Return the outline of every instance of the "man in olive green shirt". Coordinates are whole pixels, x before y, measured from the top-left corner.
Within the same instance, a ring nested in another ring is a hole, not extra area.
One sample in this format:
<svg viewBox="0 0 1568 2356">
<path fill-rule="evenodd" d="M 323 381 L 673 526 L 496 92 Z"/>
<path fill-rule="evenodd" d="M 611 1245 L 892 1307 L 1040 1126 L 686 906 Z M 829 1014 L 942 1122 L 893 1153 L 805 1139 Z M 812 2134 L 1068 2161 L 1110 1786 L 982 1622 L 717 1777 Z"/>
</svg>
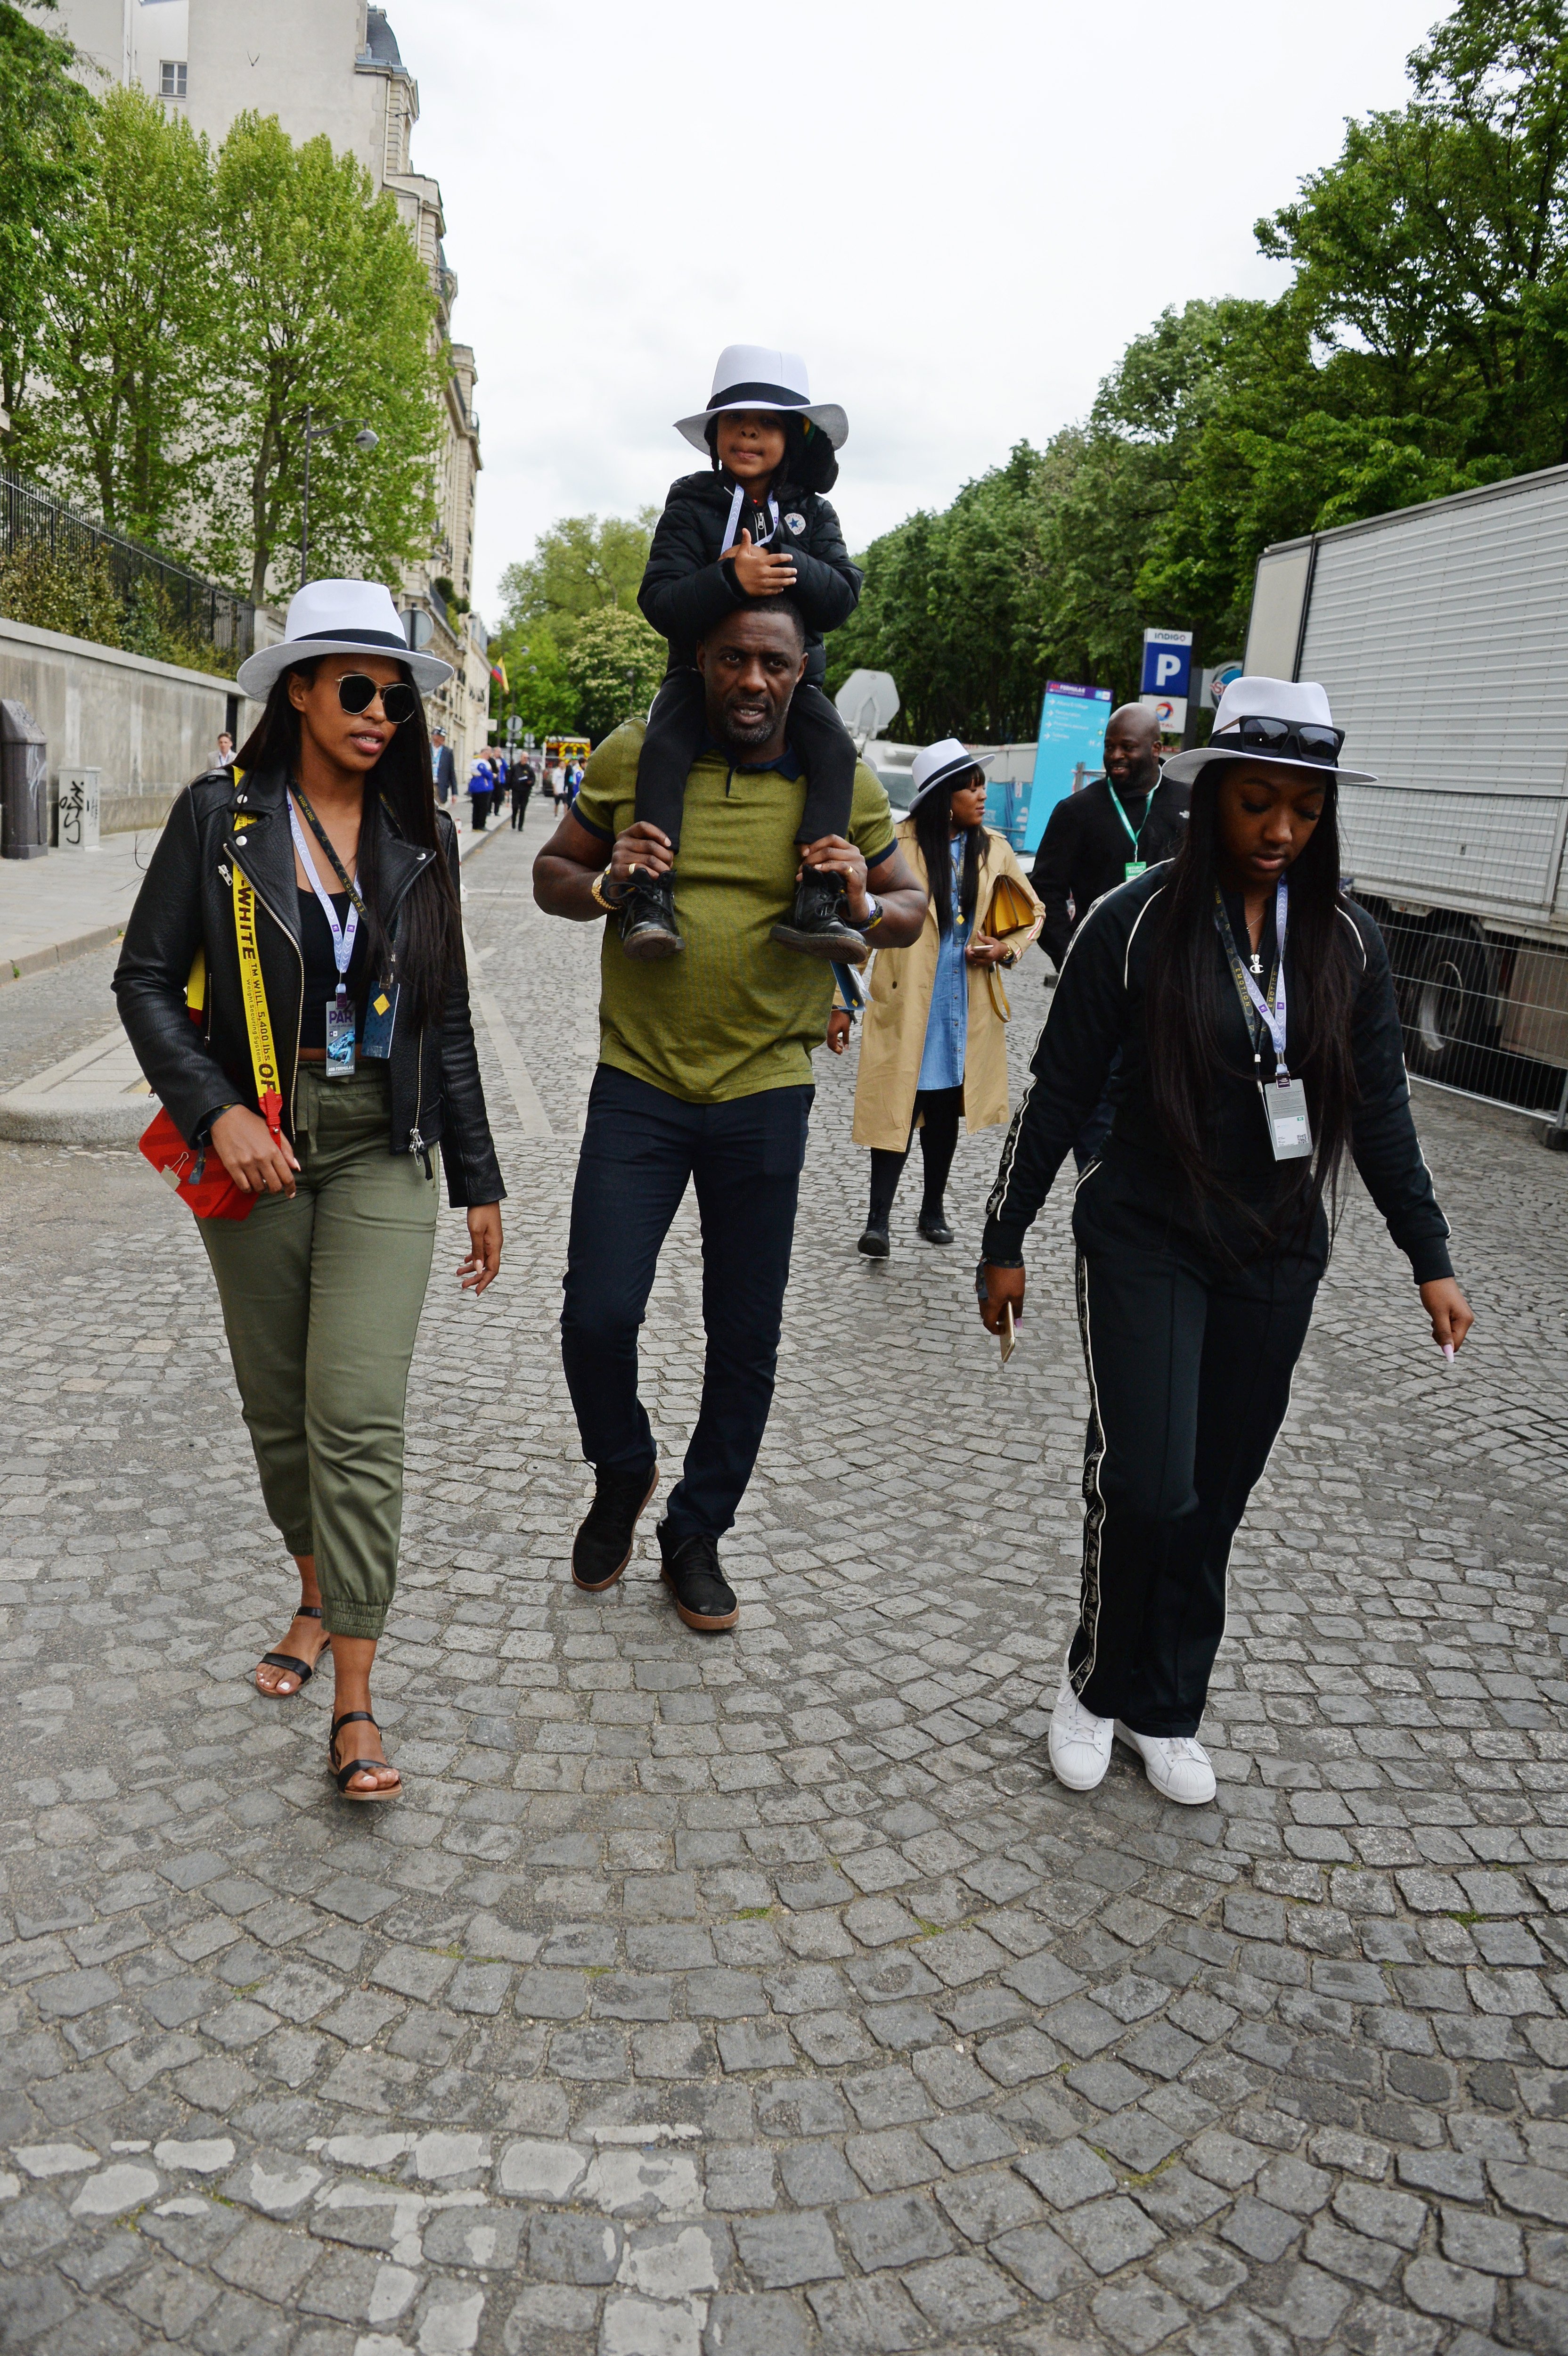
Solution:
<svg viewBox="0 0 1568 2356">
<path fill-rule="evenodd" d="M 665 1577 L 686 1624 L 706 1631 L 733 1626 L 740 1610 L 717 1557 L 756 1462 L 770 1408 L 812 1090 L 810 1053 L 824 1038 L 834 990 L 830 968 L 776 945 L 771 931 L 791 910 L 801 862 L 841 879 L 847 919 L 876 946 L 908 946 L 923 924 L 926 896 L 898 849 L 885 792 L 864 765 L 857 770 L 849 835 L 796 846 L 805 782 L 785 744 L 784 717 L 805 663 L 799 611 L 783 596 L 743 605 L 717 624 L 699 648 L 709 741 L 688 777 L 678 859 L 657 827 L 634 819 L 641 723 L 627 723 L 594 752 L 575 805 L 535 862 L 535 899 L 547 911 L 585 922 L 618 909 L 635 873 L 673 876 L 683 952 L 660 963 L 633 962 L 607 926 L 601 958 L 601 1047 L 574 1189 L 562 1323 L 563 1362 L 586 1457 L 596 1468 L 595 1499 L 573 1542 L 572 1576 L 580 1587 L 601 1592 L 622 1576 L 657 1476 L 652 1430 L 637 1393 L 637 1336 L 663 1243 L 689 1179 L 695 1185 L 702 1230 L 706 1352 L 700 1414 L 657 1535 Z"/>
</svg>

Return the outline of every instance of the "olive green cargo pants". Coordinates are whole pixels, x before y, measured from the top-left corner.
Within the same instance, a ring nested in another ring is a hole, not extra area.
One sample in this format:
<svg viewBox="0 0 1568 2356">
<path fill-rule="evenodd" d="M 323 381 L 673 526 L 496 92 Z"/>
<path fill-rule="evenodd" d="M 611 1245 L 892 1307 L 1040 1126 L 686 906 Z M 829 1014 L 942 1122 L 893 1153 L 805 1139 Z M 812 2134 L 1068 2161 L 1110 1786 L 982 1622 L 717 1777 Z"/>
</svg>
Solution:
<svg viewBox="0 0 1568 2356">
<path fill-rule="evenodd" d="M 440 1186 L 416 1156 L 391 1154 L 386 1068 L 365 1064 L 352 1079 L 327 1081 L 319 1068 L 302 1067 L 295 1099 L 299 1173 L 295 1196 L 264 1195 L 243 1222 L 198 1222 L 216 1278 L 234 1368 L 268 1512 L 292 1555 L 315 1555 L 326 1632 L 379 1639 L 394 1593 L 401 1518 L 405 1404 L 409 1369 L 432 1265 Z"/>
</svg>

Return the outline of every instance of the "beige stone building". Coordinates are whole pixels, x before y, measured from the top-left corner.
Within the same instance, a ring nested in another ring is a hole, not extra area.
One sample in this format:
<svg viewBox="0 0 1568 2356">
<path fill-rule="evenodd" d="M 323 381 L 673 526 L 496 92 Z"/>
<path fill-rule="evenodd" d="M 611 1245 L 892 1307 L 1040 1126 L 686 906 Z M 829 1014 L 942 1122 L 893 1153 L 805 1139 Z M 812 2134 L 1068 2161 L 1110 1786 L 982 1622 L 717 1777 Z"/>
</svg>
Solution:
<svg viewBox="0 0 1568 2356">
<path fill-rule="evenodd" d="M 444 221 L 439 183 L 411 168 L 411 136 L 420 111 L 417 81 L 404 65 L 386 10 L 361 0 L 268 0 L 263 7 L 237 6 L 234 0 L 62 0 L 57 23 L 98 77 L 141 84 L 218 145 L 242 111 L 274 116 L 295 143 L 321 134 L 361 161 L 379 187 L 390 193 L 432 275 L 440 307 L 440 333 L 448 339 L 458 284 L 443 252 Z M 455 604 L 470 595 L 476 479 L 481 466 L 473 348 L 453 342 L 434 544 L 405 575 L 400 603 L 429 619 L 431 650 L 455 663 L 458 675 L 432 702 L 432 720 L 445 723 L 459 766 L 485 740 L 489 687 L 484 628 Z M 452 583 L 451 604 L 434 584 Z"/>
</svg>

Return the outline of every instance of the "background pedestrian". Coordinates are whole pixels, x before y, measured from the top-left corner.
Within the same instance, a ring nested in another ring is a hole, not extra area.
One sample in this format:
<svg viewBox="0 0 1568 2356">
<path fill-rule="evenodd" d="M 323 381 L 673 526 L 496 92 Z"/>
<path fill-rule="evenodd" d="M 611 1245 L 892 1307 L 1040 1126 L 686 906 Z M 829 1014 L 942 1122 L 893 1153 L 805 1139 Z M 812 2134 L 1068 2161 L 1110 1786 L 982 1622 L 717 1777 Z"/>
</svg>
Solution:
<svg viewBox="0 0 1568 2356">
<path fill-rule="evenodd" d="M 444 806 L 450 796 L 454 798 L 457 790 L 454 758 L 446 740 L 445 731 L 438 724 L 432 732 L 432 765 L 435 796 L 438 803 Z"/>
<path fill-rule="evenodd" d="M 1007 840 L 983 826 L 987 786 L 982 766 L 959 741 L 949 738 L 915 755 L 910 815 L 897 828 L 898 841 L 930 897 L 924 926 L 912 947 L 878 950 L 869 983 L 855 1098 L 853 1141 L 871 1149 L 870 1201 L 859 1250 L 871 1258 L 888 1257 L 890 1212 L 918 1124 L 925 1182 L 917 1231 L 930 1243 L 952 1243 L 944 1201 L 962 1117 L 970 1132 L 1007 1121 L 1008 1108 L 1005 1025 L 1011 1012 L 1000 979 L 1036 936 L 1042 912 Z"/>
<path fill-rule="evenodd" d="M 476 756 L 467 789 L 471 809 L 471 831 L 485 830 L 491 808 L 494 790 L 494 773 L 485 756 L 481 755 Z"/>
</svg>

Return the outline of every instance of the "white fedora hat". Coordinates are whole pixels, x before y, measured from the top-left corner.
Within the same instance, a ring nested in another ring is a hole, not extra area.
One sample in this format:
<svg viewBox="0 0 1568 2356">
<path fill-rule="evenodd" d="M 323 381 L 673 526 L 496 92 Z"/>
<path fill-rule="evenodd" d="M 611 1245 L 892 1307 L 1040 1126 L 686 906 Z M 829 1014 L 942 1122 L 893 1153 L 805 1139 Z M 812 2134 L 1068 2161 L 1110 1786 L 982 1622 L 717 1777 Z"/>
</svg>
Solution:
<svg viewBox="0 0 1568 2356">
<path fill-rule="evenodd" d="M 453 676 L 453 667 L 440 658 L 411 650 L 389 591 L 383 584 L 348 579 L 323 579 L 307 584 L 291 599 L 283 642 L 254 652 L 240 667 L 236 681 L 241 694 L 263 701 L 276 679 L 293 665 L 333 652 L 389 654 L 406 665 L 419 692 L 426 695 Z"/>
<path fill-rule="evenodd" d="M 1238 678 L 1225 689 L 1216 711 L 1210 744 L 1178 754 L 1164 763 L 1163 777 L 1179 783 L 1190 783 L 1208 766 L 1218 762 L 1244 760 L 1330 775 L 1341 782 L 1359 785 L 1376 782 L 1372 774 L 1342 767 L 1337 758 L 1343 734 L 1335 725 L 1325 689 L 1318 682 L 1281 680 L 1259 675 Z"/>
<path fill-rule="evenodd" d="M 912 809 L 933 790 L 976 768 L 984 770 L 995 757 L 994 752 L 976 755 L 957 739 L 949 736 L 916 752 L 912 766 L 912 793 L 908 807 Z"/>
<path fill-rule="evenodd" d="M 818 426 L 837 451 L 848 439 L 848 421 L 844 410 L 836 404 L 811 402 L 806 366 L 801 356 L 774 348 L 733 344 L 724 348 L 716 366 L 709 406 L 699 413 L 677 421 L 677 430 L 698 449 L 707 450 L 706 430 L 711 419 L 725 411 L 772 411 L 799 415 Z"/>
</svg>

